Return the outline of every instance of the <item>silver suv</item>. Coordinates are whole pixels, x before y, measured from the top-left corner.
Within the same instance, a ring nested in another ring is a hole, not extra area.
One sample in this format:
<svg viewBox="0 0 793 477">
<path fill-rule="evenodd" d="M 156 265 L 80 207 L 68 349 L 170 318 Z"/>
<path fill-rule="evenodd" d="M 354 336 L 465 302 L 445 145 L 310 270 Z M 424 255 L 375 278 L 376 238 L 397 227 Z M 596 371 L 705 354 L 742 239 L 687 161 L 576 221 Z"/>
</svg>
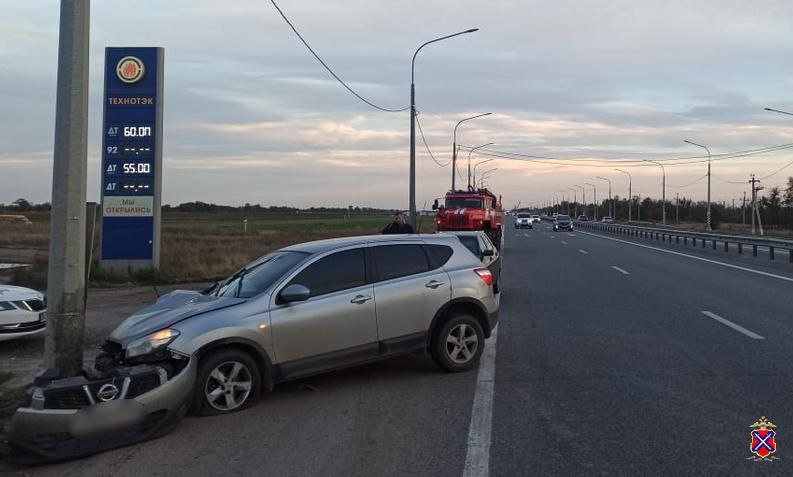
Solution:
<svg viewBox="0 0 793 477">
<path fill-rule="evenodd" d="M 62 438 L 66 449 L 49 448 L 40 453 L 40 442 L 50 442 L 38 434 L 80 437 L 86 435 L 111 434 L 111 437 L 99 440 L 104 448 L 127 444 L 118 441 L 124 434 L 137 441 L 159 434 L 187 410 L 202 415 L 229 413 L 249 406 L 262 391 L 269 391 L 280 382 L 378 359 L 427 349 L 438 366 L 449 373 L 473 369 L 498 318 L 499 298 L 494 294 L 492 273 L 453 235 L 362 236 L 296 244 L 261 257 L 203 292 L 176 291 L 163 296 L 154 304 L 134 314 L 113 331 L 96 361 L 96 371 L 88 377 L 39 379 L 29 393 L 29 400 L 14 416 L 12 441 L 16 445 L 52 458 L 72 457 L 75 448 L 82 448 Z M 100 411 L 110 416 L 114 409 L 129 417 L 123 430 L 109 424 L 117 420 L 95 419 Z M 73 436 L 75 428 L 85 432 Z M 85 454 L 103 449 L 93 447 Z"/>
</svg>

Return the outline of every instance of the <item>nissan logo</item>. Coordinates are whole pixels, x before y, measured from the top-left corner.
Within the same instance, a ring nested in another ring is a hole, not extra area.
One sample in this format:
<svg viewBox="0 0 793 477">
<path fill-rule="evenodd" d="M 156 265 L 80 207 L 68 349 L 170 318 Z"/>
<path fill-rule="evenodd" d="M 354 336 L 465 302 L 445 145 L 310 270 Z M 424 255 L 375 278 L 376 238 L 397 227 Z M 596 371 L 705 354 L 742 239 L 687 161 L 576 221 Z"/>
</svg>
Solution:
<svg viewBox="0 0 793 477">
<path fill-rule="evenodd" d="M 105 402 L 110 401 L 116 398 L 119 392 L 118 386 L 108 383 L 100 387 L 96 394 L 99 400 Z"/>
</svg>

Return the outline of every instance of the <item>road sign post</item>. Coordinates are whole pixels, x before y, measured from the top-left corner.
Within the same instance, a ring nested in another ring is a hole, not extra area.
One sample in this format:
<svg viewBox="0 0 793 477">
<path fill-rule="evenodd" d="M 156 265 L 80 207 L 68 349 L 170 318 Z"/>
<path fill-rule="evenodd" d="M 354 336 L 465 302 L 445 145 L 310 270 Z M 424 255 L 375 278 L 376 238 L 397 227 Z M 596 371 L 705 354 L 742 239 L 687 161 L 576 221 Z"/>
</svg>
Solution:
<svg viewBox="0 0 793 477">
<path fill-rule="evenodd" d="M 101 267 L 112 272 L 126 274 L 139 270 L 159 268 L 160 250 L 162 145 L 163 129 L 162 125 L 164 62 L 164 50 L 160 48 L 105 48 L 105 79 L 102 166 L 102 208 Z"/>
</svg>

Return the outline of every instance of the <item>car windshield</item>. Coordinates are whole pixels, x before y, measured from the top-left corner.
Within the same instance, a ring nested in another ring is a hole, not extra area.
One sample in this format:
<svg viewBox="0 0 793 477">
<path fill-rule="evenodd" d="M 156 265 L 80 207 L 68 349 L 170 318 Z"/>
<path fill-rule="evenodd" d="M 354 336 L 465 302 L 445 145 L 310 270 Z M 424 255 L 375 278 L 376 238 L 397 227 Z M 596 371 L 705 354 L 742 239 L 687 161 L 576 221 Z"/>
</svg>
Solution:
<svg viewBox="0 0 793 477">
<path fill-rule="evenodd" d="M 566 215 L 557 215 L 556 219 L 562 221 L 569 220 L 570 220 L 570 217 Z"/>
<path fill-rule="evenodd" d="M 454 197 L 446 199 L 446 208 L 482 208 L 482 200 L 478 198 L 473 198 Z"/>
<path fill-rule="evenodd" d="M 518 214 L 518 218 L 531 218 L 530 214 L 520 213 Z"/>
<path fill-rule="evenodd" d="M 292 268 L 310 255 L 304 252 L 290 251 L 279 251 L 264 256 L 250 263 L 221 283 L 212 294 L 216 296 L 231 296 L 243 298 L 249 298 L 257 295 L 268 288 Z"/>
</svg>

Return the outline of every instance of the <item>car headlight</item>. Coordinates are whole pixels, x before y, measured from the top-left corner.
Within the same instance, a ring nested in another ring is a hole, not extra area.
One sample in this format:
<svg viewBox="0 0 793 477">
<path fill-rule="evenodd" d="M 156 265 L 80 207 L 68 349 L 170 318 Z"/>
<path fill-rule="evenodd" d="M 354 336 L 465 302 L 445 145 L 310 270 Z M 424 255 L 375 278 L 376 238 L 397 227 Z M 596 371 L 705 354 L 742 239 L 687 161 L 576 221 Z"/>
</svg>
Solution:
<svg viewBox="0 0 793 477">
<path fill-rule="evenodd" d="M 179 331 L 167 328 L 153 333 L 143 337 L 129 344 L 126 350 L 126 358 L 131 358 L 151 353 L 160 349 L 166 346 L 174 340 L 180 335 Z"/>
</svg>

